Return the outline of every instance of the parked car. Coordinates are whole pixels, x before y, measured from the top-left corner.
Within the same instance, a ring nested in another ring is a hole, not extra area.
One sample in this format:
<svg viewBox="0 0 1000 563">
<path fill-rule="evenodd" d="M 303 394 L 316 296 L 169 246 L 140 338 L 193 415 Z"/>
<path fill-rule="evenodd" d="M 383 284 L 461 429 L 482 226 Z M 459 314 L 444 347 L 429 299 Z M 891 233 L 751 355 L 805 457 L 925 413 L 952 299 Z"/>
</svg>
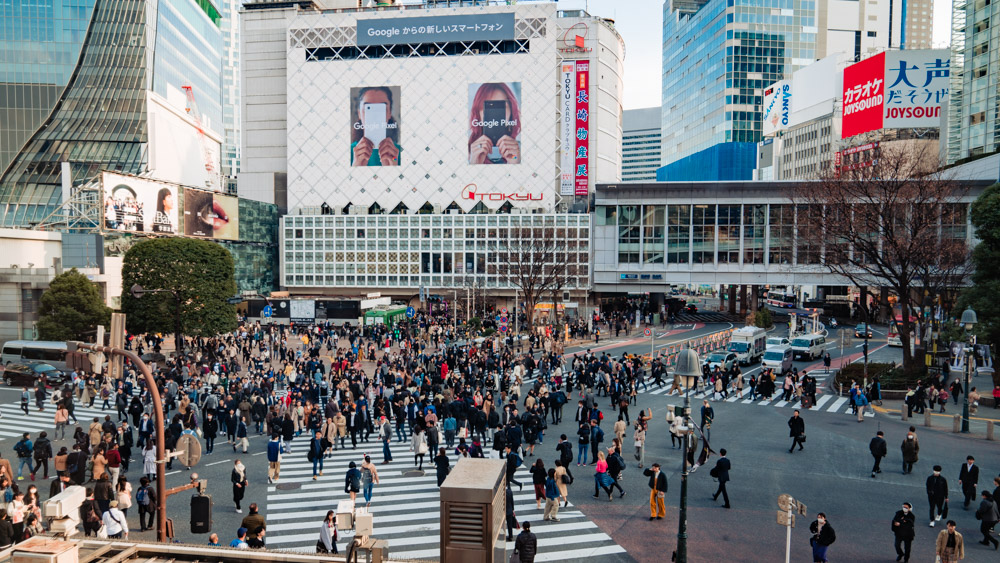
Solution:
<svg viewBox="0 0 1000 563">
<path fill-rule="evenodd" d="M 856 326 L 854 331 L 856 338 L 867 338 L 871 339 L 873 336 L 873 332 L 870 326 L 866 323 L 861 323 Z"/>
<path fill-rule="evenodd" d="M 685 312 L 688 313 L 696 313 L 698 312 L 698 308 L 696 304 L 692 302 L 690 302 L 686 304 L 685 308 Z"/>
<path fill-rule="evenodd" d="M 731 352 L 720 351 L 712 353 L 706 358 L 705 362 L 712 371 L 717 365 L 722 371 L 727 371 L 735 365 L 737 358 L 735 353 Z"/>
<path fill-rule="evenodd" d="M 43 380 L 47 386 L 52 387 L 60 386 L 71 380 L 70 376 L 66 373 L 49 364 L 37 362 L 29 363 L 11 363 L 4 367 L 2 378 L 4 383 L 8 386 L 20 386 L 33 387 L 39 379 Z"/>
</svg>

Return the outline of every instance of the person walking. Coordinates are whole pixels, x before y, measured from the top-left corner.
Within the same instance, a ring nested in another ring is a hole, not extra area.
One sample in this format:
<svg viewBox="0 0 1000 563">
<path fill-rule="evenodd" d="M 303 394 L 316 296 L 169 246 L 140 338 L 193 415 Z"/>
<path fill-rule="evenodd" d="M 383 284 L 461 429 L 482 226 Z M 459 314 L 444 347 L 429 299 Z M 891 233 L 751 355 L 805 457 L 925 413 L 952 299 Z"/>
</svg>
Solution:
<svg viewBox="0 0 1000 563">
<path fill-rule="evenodd" d="M 319 532 L 319 539 L 316 545 L 317 553 L 330 554 L 338 554 L 337 541 L 337 531 L 335 519 L 335 510 L 328 510 L 323 522 L 321 524 Z"/>
<path fill-rule="evenodd" d="M 995 550 L 1000 548 L 1000 542 L 996 538 L 992 537 L 991 532 L 993 528 L 1000 519 L 1000 512 L 994 499 L 989 491 L 982 491 L 981 496 L 982 499 L 979 508 L 976 512 L 976 518 L 981 521 L 980 530 L 983 535 L 983 540 L 977 543 L 988 546 L 993 543 Z"/>
<path fill-rule="evenodd" d="M 51 441 L 47 438 L 47 433 L 44 431 L 39 434 L 39 438 L 35 441 L 33 449 L 33 457 L 36 465 L 31 470 L 30 477 L 33 482 L 37 473 L 40 468 L 44 468 L 43 477 L 44 480 L 49 479 L 49 459 L 53 458 L 53 453 L 51 445 Z"/>
<path fill-rule="evenodd" d="M 516 539 L 514 549 L 514 554 L 517 555 L 521 563 L 533 563 L 537 552 L 537 537 L 530 530 L 530 522 L 525 521 L 522 526 L 522 530 Z"/>
<path fill-rule="evenodd" d="M 789 453 L 794 453 L 795 446 L 798 445 L 799 450 L 803 449 L 803 444 L 805 440 L 805 424 L 800 415 L 800 411 L 797 409 L 793 411 L 793 416 L 788 420 L 789 432 L 789 437 L 793 438 L 792 444 L 789 450 Z"/>
<path fill-rule="evenodd" d="M 730 502 L 725 484 L 729 481 L 729 472 L 731 468 L 730 460 L 727 457 L 727 450 L 723 448 L 719 450 L 720 456 L 716 463 L 715 467 L 710 471 L 710 475 L 718 480 L 719 484 L 717 491 L 713 495 L 713 501 L 716 501 L 720 493 L 725 501 L 724 508 L 731 508 Z"/>
<path fill-rule="evenodd" d="M 559 499 L 562 495 L 557 485 L 555 467 L 548 469 L 548 475 L 544 485 L 546 501 L 543 520 L 559 522 L 558 514 L 559 504 Z"/>
<path fill-rule="evenodd" d="M 566 464 L 563 460 L 556 460 L 555 463 L 554 473 L 556 485 L 563 501 L 563 506 L 568 506 L 568 485 L 572 483 L 572 478 L 569 476 Z"/>
<path fill-rule="evenodd" d="M 907 474 L 912 473 L 913 466 L 918 460 L 919 444 L 913 431 L 909 431 L 901 445 L 903 464 L 903 474 Z"/>
<path fill-rule="evenodd" d="M 451 467 L 447 452 L 445 447 L 440 447 L 437 454 L 433 459 L 436 470 L 437 485 L 440 488 L 450 472 Z"/>
<path fill-rule="evenodd" d="M 370 506 L 373 493 L 373 486 L 380 483 L 378 472 L 369 455 L 365 455 L 361 468 L 361 472 L 362 492 L 366 502 L 366 507 Z"/>
<path fill-rule="evenodd" d="M 26 465 L 30 474 L 32 467 L 32 457 L 33 445 L 29 433 L 25 432 L 22 437 L 13 447 L 18 459 L 18 465 L 17 480 L 23 480 L 22 471 Z"/>
<path fill-rule="evenodd" d="M 506 488 L 505 519 L 507 530 L 506 541 L 509 542 L 514 540 L 513 529 L 520 527 L 516 519 L 514 511 L 514 498 L 512 489 L 508 480 Z"/>
<path fill-rule="evenodd" d="M 659 463 L 653 463 L 651 467 L 643 471 L 643 475 L 649 477 L 648 485 L 650 489 L 650 507 L 651 515 L 649 520 L 662 519 L 666 516 L 665 497 L 668 488 L 667 476 L 661 472 Z"/>
<path fill-rule="evenodd" d="M 962 489 L 964 497 L 964 508 L 967 510 L 970 504 L 976 497 L 979 475 L 979 467 L 975 465 L 975 460 L 973 456 L 969 455 L 965 464 L 962 465 L 959 476 L 959 483 Z"/>
<path fill-rule="evenodd" d="M 324 453 L 329 444 L 323 436 L 322 432 L 317 430 L 314 437 L 310 441 L 309 449 L 307 455 L 307 460 L 312 463 L 312 480 L 318 480 L 318 476 L 322 476 Z"/>
<path fill-rule="evenodd" d="M 361 473 L 357 468 L 355 461 L 349 461 L 348 469 L 345 475 L 345 487 L 344 492 L 349 494 L 351 499 L 352 503 L 356 501 L 356 495 L 361 489 Z"/>
<path fill-rule="evenodd" d="M 835 531 L 826 518 L 825 514 L 821 512 L 817 514 L 817 519 L 810 526 L 810 532 L 813 534 L 810 539 L 810 544 L 812 547 L 814 563 L 825 563 L 828 561 L 827 556 L 828 549 L 836 539 Z"/>
<path fill-rule="evenodd" d="M 572 444 L 568 440 L 566 434 L 561 434 L 559 443 L 557 444 L 556 449 L 560 455 L 559 460 L 565 472 L 568 476 L 567 482 L 572 484 L 573 477 L 569 467 L 572 462 L 573 458 Z"/>
<path fill-rule="evenodd" d="M 140 525 L 140 532 L 153 529 L 155 516 L 158 509 L 157 507 L 158 499 L 154 488 L 150 486 L 150 479 L 146 477 L 141 477 L 139 482 L 140 486 L 136 493 L 136 503 L 138 506 Z M 145 519 L 148 514 L 148 525 Z"/>
<path fill-rule="evenodd" d="M 715 416 L 714 409 L 710 404 L 708 400 L 703 400 L 703 405 L 700 412 L 701 420 L 700 428 L 706 439 L 710 439 L 710 429 Z"/>
<path fill-rule="evenodd" d="M 233 500 L 235 504 L 235 512 L 242 514 L 241 502 L 244 497 L 248 483 L 245 466 L 238 457 L 234 462 L 234 467 L 231 473 L 231 477 L 233 496 Z"/>
<path fill-rule="evenodd" d="M 941 475 L 942 467 L 939 465 L 934 465 L 932 476 L 929 476 L 926 482 L 926 490 L 930 507 L 930 519 L 929 526 L 934 527 L 936 522 L 948 516 L 948 484 L 946 479 Z"/>
<path fill-rule="evenodd" d="M 506 444 L 504 450 L 504 457 L 506 465 L 505 469 L 506 473 L 506 480 L 508 484 L 516 484 L 519 486 L 519 490 L 523 490 L 523 484 L 515 479 L 514 478 L 516 470 L 522 463 L 522 459 L 516 452 L 512 450 L 510 444 Z"/>
<path fill-rule="evenodd" d="M 891 527 L 895 538 L 894 545 L 897 555 L 896 562 L 902 561 L 908 562 L 911 554 L 911 546 L 915 536 L 915 516 L 912 512 L 912 505 L 908 502 L 903 502 L 901 510 L 897 511 L 892 520 Z"/>
<path fill-rule="evenodd" d="M 280 434 L 275 433 L 268 442 L 267 447 L 268 473 L 268 484 L 273 483 L 278 481 L 280 476 L 280 470 L 282 449 L 280 439 Z"/>
<path fill-rule="evenodd" d="M 119 509 L 117 500 L 110 501 L 108 510 L 104 512 L 102 519 L 102 523 L 106 530 L 108 539 L 128 539 L 128 527 L 127 520 L 123 512 Z"/>
<path fill-rule="evenodd" d="M 854 398 L 856 407 L 857 422 L 862 423 L 864 418 L 864 413 L 869 404 L 869 401 L 865 394 L 864 390 L 859 388 Z"/>
<path fill-rule="evenodd" d="M 935 552 L 941 563 L 957 563 L 964 558 L 964 543 L 962 534 L 956 531 L 957 523 L 953 520 L 948 520 L 946 524 L 946 529 L 941 531 L 938 535 L 936 541 Z"/>
<path fill-rule="evenodd" d="M 390 424 L 386 417 L 382 416 L 380 420 L 379 437 L 382 442 L 383 448 L 383 460 L 382 464 L 387 464 L 391 462 L 393 458 L 391 453 L 390 444 L 392 436 L 392 429 Z"/>
<path fill-rule="evenodd" d="M 635 457 L 638 462 L 638 468 L 642 469 L 644 466 L 644 462 L 646 431 L 646 422 L 640 417 L 635 424 L 634 435 Z"/>
<path fill-rule="evenodd" d="M 875 478 L 877 473 L 881 473 L 880 465 L 881 461 L 887 454 L 887 443 L 884 437 L 884 432 L 879 430 L 870 442 L 869 446 L 870 452 L 874 459 L 874 463 L 871 472 L 871 477 Z"/>
<path fill-rule="evenodd" d="M 579 438 L 578 443 L 577 466 L 581 466 L 581 460 L 583 466 L 587 466 L 587 454 L 589 446 L 591 433 L 589 427 L 586 422 L 580 422 L 579 428 L 577 432 Z"/>
<path fill-rule="evenodd" d="M 248 529 L 247 542 L 252 544 L 252 540 L 262 540 L 264 535 L 257 530 L 266 530 L 266 520 L 259 512 L 259 508 L 256 502 L 252 502 L 249 506 L 249 513 L 241 520 L 241 527 Z"/>
</svg>

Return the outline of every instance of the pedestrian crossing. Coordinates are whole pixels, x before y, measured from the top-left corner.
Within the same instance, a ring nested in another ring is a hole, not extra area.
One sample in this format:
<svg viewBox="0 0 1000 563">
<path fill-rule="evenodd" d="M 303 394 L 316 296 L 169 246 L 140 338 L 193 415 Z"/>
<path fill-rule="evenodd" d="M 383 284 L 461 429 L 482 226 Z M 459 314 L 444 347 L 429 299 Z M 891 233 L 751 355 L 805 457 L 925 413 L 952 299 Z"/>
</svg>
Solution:
<svg viewBox="0 0 1000 563">
<path fill-rule="evenodd" d="M 837 397 L 832 394 L 817 394 L 816 404 L 807 409 L 802 404 L 801 400 L 793 397 L 791 401 L 782 400 L 782 392 L 778 389 L 770 399 L 759 398 L 755 400 L 750 398 L 749 392 L 745 389 L 741 397 L 731 392 L 729 397 L 724 397 L 719 400 L 715 400 L 713 391 L 696 391 L 691 394 L 691 400 L 698 400 L 707 399 L 711 402 L 739 403 L 744 405 L 767 406 L 778 408 L 788 407 L 792 409 L 808 410 L 815 413 L 821 411 L 835 413 L 839 412 L 851 415 L 855 414 L 851 407 L 849 397 Z M 678 397 L 684 396 L 679 392 L 675 391 L 671 392 L 669 384 L 658 388 L 651 388 L 647 393 L 667 397 L 673 396 Z M 864 416 L 869 417 L 876 416 L 870 406 L 866 411 Z"/>
<path fill-rule="evenodd" d="M 355 461 L 359 468 L 366 451 L 378 469 L 380 483 L 375 486 L 370 509 L 374 516 L 374 538 L 388 541 L 391 558 L 402 560 L 439 559 L 440 497 L 431 453 L 425 456 L 423 477 L 404 474 L 415 468 L 413 454 L 406 443 L 395 443 L 390 446 L 394 461 L 383 465 L 381 444 L 373 441 L 355 450 L 337 450 L 324 463 L 324 475 L 317 481 L 312 481 L 312 464 L 306 460 L 305 448 L 299 447 L 294 453 L 283 456 L 279 484 L 297 483 L 299 488 L 280 491 L 274 484 L 267 487 L 267 543 L 269 548 L 314 552 L 321 524 L 328 510 L 336 508 L 338 501 L 350 498 L 344 491 L 345 475 L 350 461 Z M 515 513 L 519 522 L 530 521 L 538 540 L 538 561 L 569 561 L 624 554 L 625 550 L 570 503 L 567 507 L 559 507 L 558 522 L 542 520 L 543 509 L 537 509 L 527 464 L 518 469 L 515 478 L 526 486 L 522 490 L 514 489 Z M 339 553 L 344 553 L 352 534 L 341 532 L 338 543 Z M 589 494 L 586 487 L 571 487 L 568 494 Z M 364 496 L 359 492 L 355 501 L 363 507 Z M 576 476 L 589 482 L 590 474 Z M 507 549 L 512 552 L 514 541 L 507 542 Z M 449 453 L 453 465 L 457 460 Z"/>
<path fill-rule="evenodd" d="M 55 424 L 54 419 L 56 408 L 52 403 L 47 401 L 44 411 L 39 411 L 33 401 L 29 404 L 28 414 L 24 413 L 19 402 L 13 402 L 0 405 L 0 441 L 10 439 L 19 440 L 24 432 L 31 432 L 33 440 L 40 431 L 48 431 L 50 439 L 54 440 L 54 434 Z M 82 426 L 85 430 L 96 416 L 103 422 L 105 415 L 111 415 L 113 421 L 117 423 L 117 411 L 113 409 L 100 410 L 100 401 L 96 401 L 94 407 L 86 407 L 77 402 L 74 409 L 74 414 L 79 423 L 74 423 L 71 416 L 69 420 L 69 424 L 66 428 L 66 438 L 70 439 L 76 426 Z"/>
</svg>

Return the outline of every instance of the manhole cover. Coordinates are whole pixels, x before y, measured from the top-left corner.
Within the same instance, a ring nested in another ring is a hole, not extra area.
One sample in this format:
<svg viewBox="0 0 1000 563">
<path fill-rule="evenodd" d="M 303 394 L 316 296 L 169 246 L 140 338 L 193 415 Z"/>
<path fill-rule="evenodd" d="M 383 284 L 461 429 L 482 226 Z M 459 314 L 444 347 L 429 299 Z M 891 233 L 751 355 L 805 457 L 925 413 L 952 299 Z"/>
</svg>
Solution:
<svg viewBox="0 0 1000 563">
<path fill-rule="evenodd" d="M 405 477 L 420 477 L 425 475 L 425 472 L 422 470 L 411 470 L 401 473 Z"/>
<path fill-rule="evenodd" d="M 278 490 L 293 490 L 301 488 L 301 483 L 288 482 L 286 483 L 279 483 L 274 487 Z"/>
</svg>

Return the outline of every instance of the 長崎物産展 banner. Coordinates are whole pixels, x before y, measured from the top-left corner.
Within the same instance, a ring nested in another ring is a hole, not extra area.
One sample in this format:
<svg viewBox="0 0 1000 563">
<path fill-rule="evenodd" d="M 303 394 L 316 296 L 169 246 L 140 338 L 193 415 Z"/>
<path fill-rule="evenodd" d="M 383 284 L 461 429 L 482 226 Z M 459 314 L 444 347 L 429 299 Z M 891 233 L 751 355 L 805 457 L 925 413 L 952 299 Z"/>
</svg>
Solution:
<svg viewBox="0 0 1000 563">
<path fill-rule="evenodd" d="M 589 192 L 589 61 L 576 61 L 576 130 L 575 175 L 575 196 L 587 196 Z"/>
</svg>

